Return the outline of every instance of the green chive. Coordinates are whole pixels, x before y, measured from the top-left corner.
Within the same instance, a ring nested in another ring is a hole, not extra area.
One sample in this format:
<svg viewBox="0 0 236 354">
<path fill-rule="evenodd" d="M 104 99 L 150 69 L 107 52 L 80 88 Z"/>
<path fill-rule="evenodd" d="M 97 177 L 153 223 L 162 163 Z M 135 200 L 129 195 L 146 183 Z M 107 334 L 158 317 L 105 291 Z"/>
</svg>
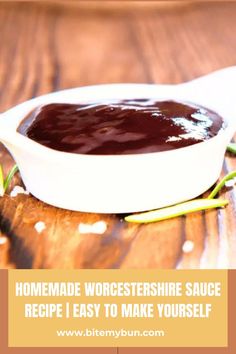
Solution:
<svg viewBox="0 0 236 354">
<path fill-rule="evenodd" d="M 198 211 L 222 207 L 226 206 L 228 204 L 228 200 L 218 199 L 197 199 L 182 203 L 172 206 L 143 213 L 130 215 L 125 217 L 126 222 L 141 223 L 146 223 L 155 222 L 167 219 L 175 218 L 175 217 L 179 216 Z"/>
<path fill-rule="evenodd" d="M 208 199 L 211 199 L 215 197 L 224 186 L 226 181 L 228 181 L 236 177 L 236 171 L 233 171 L 231 172 L 224 177 L 216 186 L 212 191 L 208 197 Z"/>
<path fill-rule="evenodd" d="M 0 196 L 3 196 L 4 194 L 4 179 L 3 170 L 1 164 L 0 165 Z"/>
<path fill-rule="evenodd" d="M 8 188 L 10 184 L 12 179 L 18 170 L 18 166 L 16 165 L 14 165 L 8 174 L 4 182 L 4 190 L 5 192 Z"/>
<path fill-rule="evenodd" d="M 227 147 L 227 151 L 228 151 L 232 153 L 236 154 L 236 143 L 229 143 Z"/>
</svg>

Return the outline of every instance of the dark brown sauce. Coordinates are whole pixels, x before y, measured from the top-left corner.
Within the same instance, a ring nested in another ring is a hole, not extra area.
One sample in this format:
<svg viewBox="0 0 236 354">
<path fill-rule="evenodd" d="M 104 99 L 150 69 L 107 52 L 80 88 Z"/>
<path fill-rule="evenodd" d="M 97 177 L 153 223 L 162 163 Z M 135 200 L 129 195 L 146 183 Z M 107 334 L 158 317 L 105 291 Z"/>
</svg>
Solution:
<svg viewBox="0 0 236 354">
<path fill-rule="evenodd" d="M 47 147 L 60 151 L 83 154 L 107 155 L 114 154 L 130 154 L 154 152 L 176 149 L 204 141 L 216 135 L 224 127 L 222 118 L 216 113 L 203 107 L 192 104 L 173 101 L 159 101 L 148 99 L 131 99 L 125 100 L 104 101 L 86 104 L 74 104 L 54 103 L 39 107 L 30 113 L 21 123 L 18 128 L 18 132 Z"/>
</svg>

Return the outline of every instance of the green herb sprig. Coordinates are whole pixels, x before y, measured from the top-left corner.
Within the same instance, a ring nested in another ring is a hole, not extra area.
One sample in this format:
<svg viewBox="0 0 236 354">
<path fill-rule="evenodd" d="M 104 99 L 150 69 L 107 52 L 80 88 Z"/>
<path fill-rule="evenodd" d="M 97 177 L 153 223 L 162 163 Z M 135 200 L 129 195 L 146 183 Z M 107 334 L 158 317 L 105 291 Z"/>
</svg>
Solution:
<svg viewBox="0 0 236 354">
<path fill-rule="evenodd" d="M 236 154 L 236 143 L 229 143 L 227 147 L 227 151 L 228 151 L 232 153 Z"/>
<path fill-rule="evenodd" d="M 129 215 L 125 217 L 126 222 L 144 223 L 148 223 L 160 221 L 173 218 L 179 216 L 198 211 L 227 206 L 229 200 L 217 199 L 196 199 L 190 201 L 172 206 L 151 211 L 138 214 Z"/>
<path fill-rule="evenodd" d="M 3 170 L 1 164 L 0 165 L 0 196 L 3 196 L 7 190 L 14 176 L 18 171 L 18 166 L 16 165 L 14 165 L 7 175 L 5 179 L 4 176 Z"/>
<path fill-rule="evenodd" d="M 231 172 L 224 177 L 216 186 L 212 191 L 207 198 L 208 199 L 213 199 L 220 191 L 224 186 L 226 182 L 235 178 L 236 176 L 236 171 L 233 171 Z"/>
</svg>

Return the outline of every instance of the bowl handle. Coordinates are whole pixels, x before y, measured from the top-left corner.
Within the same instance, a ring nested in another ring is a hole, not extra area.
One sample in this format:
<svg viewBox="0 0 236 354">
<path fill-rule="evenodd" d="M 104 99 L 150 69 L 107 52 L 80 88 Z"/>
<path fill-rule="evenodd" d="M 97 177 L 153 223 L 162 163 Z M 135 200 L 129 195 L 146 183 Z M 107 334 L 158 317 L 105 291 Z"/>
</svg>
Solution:
<svg viewBox="0 0 236 354">
<path fill-rule="evenodd" d="M 186 83 L 178 85 L 181 91 L 182 95 L 186 94 L 185 95 L 194 102 L 201 104 L 204 106 L 211 108 L 216 111 L 223 112 L 223 115 L 229 118 L 230 129 L 232 130 L 232 135 L 236 130 L 236 66 L 232 66 L 219 70 Z"/>
<path fill-rule="evenodd" d="M 188 83 L 192 85 L 192 86 L 199 87 L 201 87 L 206 93 L 209 89 L 214 90 L 221 93 L 225 92 L 233 94 L 235 98 L 236 96 L 236 91 L 235 93 L 236 83 L 236 66 L 232 66 L 230 67 L 229 67 L 218 70 L 206 75 L 199 78 L 193 80 Z"/>
</svg>

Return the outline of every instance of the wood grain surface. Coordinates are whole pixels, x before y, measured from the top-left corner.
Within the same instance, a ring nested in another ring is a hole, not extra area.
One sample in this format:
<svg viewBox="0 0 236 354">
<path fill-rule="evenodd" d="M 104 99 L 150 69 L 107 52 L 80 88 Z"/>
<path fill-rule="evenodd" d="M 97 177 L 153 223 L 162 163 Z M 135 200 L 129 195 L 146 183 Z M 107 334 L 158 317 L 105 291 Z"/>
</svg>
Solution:
<svg viewBox="0 0 236 354">
<path fill-rule="evenodd" d="M 236 64 L 236 2 L 189 3 L 148 6 L 121 6 L 117 9 L 99 6 L 99 2 L 91 7 L 62 4 L 28 3 L 0 3 L 0 108 L 2 112 L 18 103 L 38 95 L 60 89 L 92 84 L 120 82 L 175 83 L 186 81 L 220 68 Z M 230 205 L 225 209 L 197 213 L 167 221 L 140 226 L 123 222 L 122 215 L 100 215 L 66 211 L 49 206 L 30 196 L 20 195 L 14 198 L 7 195 L 0 199 L 0 268 L 184 268 L 236 268 L 236 195 L 234 189 L 229 189 L 222 194 L 230 199 Z M 80 223 L 91 224 L 101 220 L 107 223 L 107 231 L 103 234 L 85 234 L 80 232 L 78 227 Z M 5 171 L 9 170 L 14 162 L 1 144 L 0 159 Z M 226 154 L 222 174 L 236 168 L 236 157 Z M 37 221 L 43 221 L 47 228 L 39 234 L 34 227 Z M 186 240 L 192 241 L 193 248 L 191 252 L 183 252 L 183 245 Z M 21 183 L 20 176 L 16 175 L 12 185 Z"/>
</svg>

